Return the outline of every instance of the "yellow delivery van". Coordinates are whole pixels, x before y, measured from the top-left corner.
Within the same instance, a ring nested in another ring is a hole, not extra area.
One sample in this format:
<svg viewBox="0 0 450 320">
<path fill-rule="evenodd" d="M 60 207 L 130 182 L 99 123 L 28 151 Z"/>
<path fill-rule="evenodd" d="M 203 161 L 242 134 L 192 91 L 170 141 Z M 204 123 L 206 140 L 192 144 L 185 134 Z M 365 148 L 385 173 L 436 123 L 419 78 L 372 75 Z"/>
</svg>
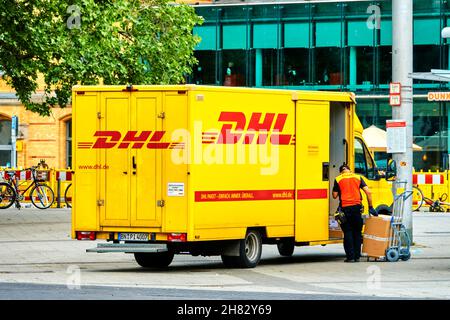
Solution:
<svg viewBox="0 0 450 320">
<path fill-rule="evenodd" d="M 346 162 L 354 169 L 354 116 L 355 100 L 351 93 L 341 93 L 184 85 L 180 86 L 74 86 L 73 91 L 73 134 L 74 196 L 72 216 L 72 238 L 80 240 L 105 239 L 90 252 L 118 252 L 133 253 L 138 264 L 144 267 L 167 267 L 175 254 L 220 255 L 225 265 L 231 267 L 255 267 L 260 260 L 263 244 L 276 244 L 281 255 L 291 256 L 295 246 L 335 243 L 342 240 L 342 235 L 333 218 L 338 202 L 330 197 L 334 179 L 338 174 L 338 167 Z"/>
</svg>

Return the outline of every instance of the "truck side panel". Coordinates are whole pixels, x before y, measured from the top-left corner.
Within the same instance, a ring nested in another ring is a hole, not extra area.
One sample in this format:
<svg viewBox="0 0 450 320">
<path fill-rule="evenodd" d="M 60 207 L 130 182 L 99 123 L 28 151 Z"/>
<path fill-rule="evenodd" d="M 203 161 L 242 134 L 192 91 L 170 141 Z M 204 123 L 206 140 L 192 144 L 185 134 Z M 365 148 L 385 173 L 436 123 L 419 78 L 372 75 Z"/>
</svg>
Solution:
<svg viewBox="0 0 450 320">
<path fill-rule="evenodd" d="M 193 134 L 191 161 L 190 190 L 189 196 L 192 200 L 192 207 L 195 240 L 206 240 L 243 238 L 248 227 L 266 227 L 268 237 L 286 237 L 294 235 L 294 173 L 295 128 L 294 103 L 290 94 L 272 94 L 205 90 L 190 92 L 190 130 Z"/>
</svg>

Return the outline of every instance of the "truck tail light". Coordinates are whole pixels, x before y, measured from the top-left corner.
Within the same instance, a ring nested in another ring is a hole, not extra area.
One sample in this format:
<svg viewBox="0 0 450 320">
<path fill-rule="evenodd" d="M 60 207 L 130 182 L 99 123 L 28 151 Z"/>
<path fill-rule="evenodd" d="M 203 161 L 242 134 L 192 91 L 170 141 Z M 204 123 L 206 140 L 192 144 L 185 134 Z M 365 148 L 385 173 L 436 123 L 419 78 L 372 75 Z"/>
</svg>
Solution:
<svg viewBox="0 0 450 320">
<path fill-rule="evenodd" d="M 168 233 L 167 240 L 169 242 L 186 242 L 187 240 L 187 235 L 184 233 L 170 233 L 169 235 Z"/>
<path fill-rule="evenodd" d="M 93 232 L 77 231 L 76 234 L 77 240 L 95 240 L 96 238 L 96 234 L 97 233 Z"/>
</svg>

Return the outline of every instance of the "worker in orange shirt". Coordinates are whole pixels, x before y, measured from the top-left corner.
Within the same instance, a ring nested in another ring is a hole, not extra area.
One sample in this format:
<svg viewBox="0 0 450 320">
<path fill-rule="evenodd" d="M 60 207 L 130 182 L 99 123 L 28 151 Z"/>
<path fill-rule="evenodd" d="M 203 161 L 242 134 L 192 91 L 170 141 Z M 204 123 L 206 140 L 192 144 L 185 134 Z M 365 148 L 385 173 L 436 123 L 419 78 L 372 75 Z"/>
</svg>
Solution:
<svg viewBox="0 0 450 320">
<path fill-rule="evenodd" d="M 340 175 L 335 178 L 332 195 L 335 200 L 338 196 L 340 200 L 340 206 L 344 214 L 344 218 L 340 225 L 344 235 L 344 248 L 346 255 L 345 262 L 359 262 L 361 254 L 361 247 L 363 220 L 361 215 L 363 210 L 362 201 L 362 197 L 360 191 L 361 188 L 367 196 L 369 210 L 369 214 L 376 216 L 378 215 L 372 204 L 372 197 L 369 188 L 364 181 L 361 176 L 352 173 L 348 165 L 345 164 L 339 167 Z"/>
</svg>

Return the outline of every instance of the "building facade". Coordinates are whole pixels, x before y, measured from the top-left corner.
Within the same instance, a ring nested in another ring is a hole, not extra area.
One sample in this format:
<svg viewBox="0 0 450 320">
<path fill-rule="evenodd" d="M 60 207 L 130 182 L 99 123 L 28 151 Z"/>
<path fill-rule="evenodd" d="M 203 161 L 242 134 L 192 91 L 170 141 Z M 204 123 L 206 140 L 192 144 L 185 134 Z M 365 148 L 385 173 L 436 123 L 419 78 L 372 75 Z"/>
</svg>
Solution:
<svg viewBox="0 0 450 320">
<path fill-rule="evenodd" d="M 52 109 L 51 117 L 42 117 L 37 114 L 27 110 L 18 101 L 13 90 L 2 81 L 0 76 L 0 167 L 11 167 L 15 163 L 15 167 L 29 167 L 35 165 L 41 160 L 45 160 L 48 165 L 53 168 L 66 168 L 71 167 L 71 139 L 72 135 L 71 124 L 71 107 L 63 108 L 56 107 Z M 13 117 L 16 117 L 18 122 L 15 131 L 12 121 Z M 37 92 L 36 97 L 38 98 L 41 93 Z M 15 135 L 16 144 L 12 135 Z M 12 148 L 14 143 L 16 148 Z"/>
<path fill-rule="evenodd" d="M 194 69 L 190 82 L 201 84 L 278 88 L 308 90 L 334 90 L 355 92 L 357 97 L 357 113 L 365 129 L 373 124 L 385 130 L 385 120 L 392 118 L 388 97 L 392 71 L 392 1 L 222 1 L 218 0 L 209 4 L 198 4 L 195 11 L 205 19 L 203 25 L 197 27 L 194 32 L 202 38 L 194 53 L 200 64 Z M 414 142 L 424 149 L 414 153 L 414 168 L 428 170 L 447 169 L 449 162 L 448 111 L 449 103 L 428 101 L 427 96 L 428 92 L 449 91 L 449 83 L 444 83 L 414 80 Z M 442 27 L 450 26 L 450 5 L 447 0 L 413 0 L 414 20 L 413 32 L 414 40 L 414 72 L 428 72 L 432 69 L 450 69 L 449 44 L 440 35 Z"/>
<path fill-rule="evenodd" d="M 388 101 L 388 87 L 391 80 L 392 20 L 392 1 L 373 1 L 283 0 L 275 1 L 233 0 L 201 1 L 189 0 L 198 14 L 204 17 L 204 24 L 193 31 L 203 39 L 194 52 L 199 62 L 190 78 L 191 83 L 218 85 L 280 88 L 306 90 L 334 90 L 355 92 L 357 97 L 357 113 L 365 129 L 373 124 L 385 130 L 385 120 L 391 119 L 391 107 Z M 51 117 L 41 117 L 24 109 L 15 96 L 13 91 L 0 78 L 0 166 L 8 166 L 15 162 L 17 166 L 28 167 L 43 159 L 52 167 L 65 168 L 71 166 L 71 108 L 53 108 Z M 427 92 L 450 91 L 449 84 L 414 80 L 414 143 L 422 147 L 422 151 L 414 153 L 414 168 L 427 170 L 447 169 L 449 164 L 449 102 L 427 101 Z M 450 3 L 446 0 L 414 0 L 414 72 L 428 72 L 432 69 L 450 69 L 450 45 L 440 35 L 441 29 L 450 25 Z M 13 117 L 18 119 L 16 152 L 13 147 L 11 126 Z"/>
</svg>

